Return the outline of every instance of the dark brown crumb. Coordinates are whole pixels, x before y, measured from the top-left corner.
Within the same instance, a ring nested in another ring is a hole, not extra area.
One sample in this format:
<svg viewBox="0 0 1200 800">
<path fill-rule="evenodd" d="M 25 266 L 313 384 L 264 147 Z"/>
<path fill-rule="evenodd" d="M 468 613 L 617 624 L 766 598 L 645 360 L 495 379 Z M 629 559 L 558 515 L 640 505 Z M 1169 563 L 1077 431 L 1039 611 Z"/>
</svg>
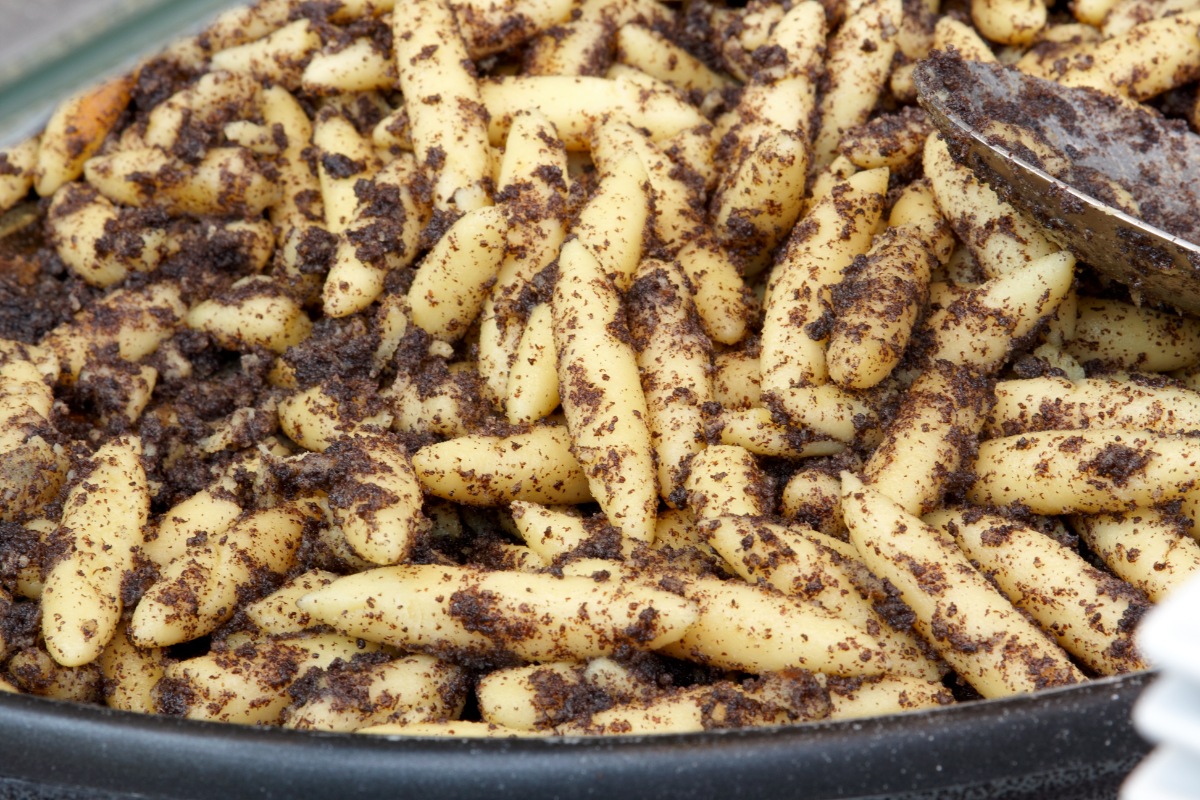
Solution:
<svg viewBox="0 0 1200 800">
<path fill-rule="evenodd" d="M 1142 472 L 1152 459 L 1152 454 L 1119 444 L 1114 443 L 1108 445 L 1093 459 L 1080 465 L 1080 470 L 1086 474 L 1092 474 L 1108 480 L 1118 487 L 1126 485 L 1130 478 Z"/>
</svg>

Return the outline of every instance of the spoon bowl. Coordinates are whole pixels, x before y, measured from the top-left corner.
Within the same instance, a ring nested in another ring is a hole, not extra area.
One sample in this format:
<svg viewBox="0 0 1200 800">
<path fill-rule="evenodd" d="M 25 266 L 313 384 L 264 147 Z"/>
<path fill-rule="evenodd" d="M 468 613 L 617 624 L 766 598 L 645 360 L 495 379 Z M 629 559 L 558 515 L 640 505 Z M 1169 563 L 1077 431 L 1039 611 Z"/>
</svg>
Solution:
<svg viewBox="0 0 1200 800">
<path fill-rule="evenodd" d="M 1102 274 L 1129 287 L 1135 299 L 1146 297 L 1200 315 L 1200 220 L 1200 139 L 1182 125 L 1093 90 L 1067 87 L 996 65 L 964 60 L 956 52 L 936 52 L 917 67 L 914 75 L 919 101 L 943 135 L 954 158 L 964 164 L 1008 202 L 1040 224 L 1050 238 Z"/>
</svg>

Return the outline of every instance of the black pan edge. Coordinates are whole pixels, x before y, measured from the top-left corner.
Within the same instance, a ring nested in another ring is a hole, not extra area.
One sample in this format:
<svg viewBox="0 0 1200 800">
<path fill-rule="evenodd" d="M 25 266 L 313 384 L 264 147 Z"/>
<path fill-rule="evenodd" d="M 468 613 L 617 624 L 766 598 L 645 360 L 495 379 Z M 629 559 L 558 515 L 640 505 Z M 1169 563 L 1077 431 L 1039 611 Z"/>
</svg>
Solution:
<svg viewBox="0 0 1200 800">
<path fill-rule="evenodd" d="M 926 798 L 975 797 L 1034 798 L 1054 786 L 1056 797 L 1113 797 L 1121 778 L 1150 748 L 1133 730 L 1128 712 L 1150 675 L 1142 673 L 1032 695 L 877 718 L 771 729 L 596 740 L 402 740 L 197 723 L 14 695 L 0 695 L 0 777 L 0 797 L 18 797 L 21 785 L 42 787 L 36 797 L 67 797 L 73 790 L 200 800 L 245 796 L 268 798 L 371 797 L 571 799 L 588 797 L 723 798 Z"/>
</svg>

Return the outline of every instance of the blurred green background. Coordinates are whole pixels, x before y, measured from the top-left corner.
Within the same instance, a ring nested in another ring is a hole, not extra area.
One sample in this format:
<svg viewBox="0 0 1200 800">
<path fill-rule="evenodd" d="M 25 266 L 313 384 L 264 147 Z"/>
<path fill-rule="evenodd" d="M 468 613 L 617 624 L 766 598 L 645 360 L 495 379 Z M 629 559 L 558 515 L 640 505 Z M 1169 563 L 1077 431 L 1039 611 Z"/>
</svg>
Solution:
<svg viewBox="0 0 1200 800">
<path fill-rule="evenodd" d="M 224 8 L 233 5 L 229 0 L 0 0 L 0 148 L 15 142 L 39 129 L 56 103 L 73 90 L 127 68 L 175 38 L 194 31 Z"/>
</svg>

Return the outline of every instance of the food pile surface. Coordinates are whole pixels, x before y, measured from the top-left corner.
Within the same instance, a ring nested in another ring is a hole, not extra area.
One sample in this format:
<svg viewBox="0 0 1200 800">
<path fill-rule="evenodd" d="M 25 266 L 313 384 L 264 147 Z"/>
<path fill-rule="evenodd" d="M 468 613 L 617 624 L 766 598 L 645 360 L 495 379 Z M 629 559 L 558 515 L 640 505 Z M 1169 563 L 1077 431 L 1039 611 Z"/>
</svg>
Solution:
<svg viewBox="0 0 1200 800">
<path fill-rule="evenodd" d="M 1130 636 L 1146 609 L 1199 570 L 1197 461 L 1200 457 L 1200 322 L 1098 278 L 954 161 L 915 101 L 912 67 L 935 50 L 991 61 L 1189 118 L 1200 73 L 1200 12 L 1145 0 L 1085 0 L 1049 11 L 1040 0 L 809 0 L 730 7 L 701 0 L 408 0 L 263 0 L 63 103 L 40 136 L 0 153 L 0 689 L 151 713 L 318 730 L 498 736 L 686 731 L 867 716 L 1034 691 L 1144 668 Z"/>
</svg>

